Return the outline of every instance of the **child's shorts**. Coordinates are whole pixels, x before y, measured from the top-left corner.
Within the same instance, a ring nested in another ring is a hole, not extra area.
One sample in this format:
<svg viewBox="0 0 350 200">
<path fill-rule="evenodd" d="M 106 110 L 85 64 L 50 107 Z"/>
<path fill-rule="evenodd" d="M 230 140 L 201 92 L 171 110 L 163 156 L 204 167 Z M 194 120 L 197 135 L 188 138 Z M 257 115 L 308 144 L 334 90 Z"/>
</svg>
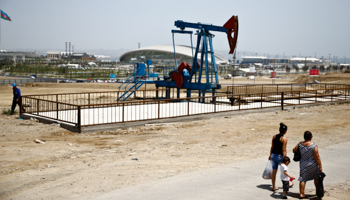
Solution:
<svg viewBox="0 0 350 200">
<path fill-rule="evenodd" d="M 289 181 L 282 181 L 283 185 L 283 191 L 284 191 L 288 192 L 289 190 Z"/>
</svg>

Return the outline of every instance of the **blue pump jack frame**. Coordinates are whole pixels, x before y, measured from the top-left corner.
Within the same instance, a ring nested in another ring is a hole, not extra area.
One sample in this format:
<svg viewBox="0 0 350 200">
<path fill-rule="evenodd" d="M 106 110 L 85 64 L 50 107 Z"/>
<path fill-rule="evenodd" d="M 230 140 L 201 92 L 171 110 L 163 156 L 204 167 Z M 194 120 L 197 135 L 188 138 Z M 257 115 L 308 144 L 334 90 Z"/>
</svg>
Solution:
<svg viewBox="0 0 350 200">
<path fill-rule="evenodd" d="M 192 35 L 192 31 L 183 31 L 186 27 L 190 28 L 199 29 L 197 32 L 197 43 L 195 52 L 194 56 L 192 51 L 193 61 L 192 68 L 189 79 L 189 82 L 184 82 L 182 88 L 187 90 L 187 97 L 191 97 L 191 90 L 198 90 L 199 94 L 199 97 L 204 96 L 206 91 L 212 91 L 214 97 L 215 93 L 215 90 L 221 88 L 218 77 L 217 70 L 212 42 L 213 35 L 208 31 L 228 32 L 227 29 L 219 26 L 209 25 L 197 23 L 190 23 L 179 20 L 175 22 L 175 26 L 179 27 L 182 30 L 172 30 L 173 38 L 174 54 L 176 69 L 177 67 L 176 51 L 175 46 L 174 33 L 188 34 Z M 178 88 L 175 81 L 155 81 L 156 87 Z M 199 70 L 197 68 L 197 57 L 200 50 L 201 52 L 201 56 Z M 202 73 L 205 69 L 206 77 L 206 82 L 202 84 Z M 212 69 L 210 71 L 209 69 L 208 54 L 210 54 L 211 58 Z M 177 95 L 179 99 L 179 87 L 178 89 Z M 191 49 L 193 49 L 192 44 L 192 37 L 191 40 Z M 194 75 L 194 82 L 191 81 Z M 202 49 L 199 48 L 202 43 Z M 213 81 L 215 75 L 215 84 Z M 197 76 L 197 71 L 198 72 L 198 79 Z"/>
</svg>

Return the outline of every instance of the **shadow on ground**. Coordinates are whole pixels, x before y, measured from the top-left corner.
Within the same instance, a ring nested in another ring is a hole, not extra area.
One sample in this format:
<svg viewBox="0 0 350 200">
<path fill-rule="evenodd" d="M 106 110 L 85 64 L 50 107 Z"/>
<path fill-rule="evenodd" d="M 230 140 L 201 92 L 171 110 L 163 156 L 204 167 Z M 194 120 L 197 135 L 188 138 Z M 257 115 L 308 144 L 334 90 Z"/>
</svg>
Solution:
<svg viewBox="0 0 350 200">
<path fill-rule="evenodd" d="M 271 191 L 272 194 L 270 196 L 273 198 L 277 199 L 281 199 L 283 191 L 283 189 L 282 188 L 278 188 L 280 189 L 276 191 L 272 191 L 272 186 L 269 184 L 260 184 L 262 185 L 257 185 L 257 189 L 258 188 Z M 305 199 L 314 200 L 321 200 L 316 195 L 306 194 L 305 197 Z M 299 193 L 293 192 L 288 192 L 287 196 L 290 197 L 298 199 L 300 195 Z"/>
</svg>

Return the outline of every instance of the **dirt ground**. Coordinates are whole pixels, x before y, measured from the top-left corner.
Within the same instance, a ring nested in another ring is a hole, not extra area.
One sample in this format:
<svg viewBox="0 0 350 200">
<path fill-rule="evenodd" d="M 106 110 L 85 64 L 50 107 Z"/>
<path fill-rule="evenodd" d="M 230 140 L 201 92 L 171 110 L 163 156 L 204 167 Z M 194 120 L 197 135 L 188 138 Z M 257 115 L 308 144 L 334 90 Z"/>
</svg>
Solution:
<svg viewBox="0 0 350 200">
<path fill-rule="evenodd" d="M 348 122 L 350 110 L 350 104 L 340 104 L 336 105 L 327 105 L 283 111 L 250 114 L 196 121 L 154 125 L 148 125 L 126 129 L 79 134 L 70 132 L 54 124 L 50 125 L 39 123 L 35 120 L 24 120 L 18 119 L 18 115 L 11 115 L 0 114 L 0 156 L 0 199 L 68 199 L 86 197 L 128 186 L 164 178 L 205 168 L 215 167 L 229 163 L 264 156 L 268 157 L 271 137 L 278 132 L 279 123 L 283 122 L 288 125 L 288 155 L 292 156 L 292 148 L 301 140 L 304 131 L 309 130 L 315 135 L 313 141 L 321 148 L 330 145 L 350 141 L 350 126 Z M 104 91 L 116 90 L 116 84 L 68 83 L 60 84 L 42 83 L 19 86 L 23 94 L 41 94 L 71 92 Z M 340 184 L 327 186 L 324 200 L 347 199 L 350 195 L 350 181 Z M 10 109 L 12 95 L 11 86 L 0 86 L 0 110 Z M 297 77 L 282 78 L 280 82 L 292 83 Z M 235 78 L 235 83 L 251 83 L 251 80 Z M 259 84 L 270 80 L 262 77 L 255 82 Z M 35 143 L 36 138 L 43 143 Z M 314 191 L 305 191 L 308 193 L 314 194 Z M 338 74 L 331 74 L 332 78 Z"/>
</svg>

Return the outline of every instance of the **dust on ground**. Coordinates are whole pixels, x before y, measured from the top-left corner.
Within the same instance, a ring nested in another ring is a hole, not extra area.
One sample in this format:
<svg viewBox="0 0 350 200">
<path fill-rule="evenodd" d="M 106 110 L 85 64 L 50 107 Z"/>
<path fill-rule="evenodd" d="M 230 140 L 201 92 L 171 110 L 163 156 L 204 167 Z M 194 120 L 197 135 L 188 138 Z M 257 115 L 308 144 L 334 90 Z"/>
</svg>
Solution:
<svg viewBox="0 0 350 200">
<path fill-rule="evenodd" d="M 272 136 L 278 132 L 279 123 L 283 122 L 288 125 L 288 154 L 292 156 L 292 148 L 302 139 L 304 131 L 309 130 L 313 133 L 314 137 L 313 141 L 321 148 L 330 145 L 350 141 L 348 117 L 350 110 L 350 104 L 340 104 L 336 105 L 327 105 L 275 112 L 259 113 L 187 122 L 143 126 L 134 128 L 78 134 L 67 131 L 54 124 L 49 125 L 40 123 L 35 120 L 19 120 L 18 116 L 0 115 L 0 156 L 0 199 L 62 199 L 86 197 L 137 184 L 160 179 L 206 168 L 214 167 L 237 161 L 252 159 L 256 157 L 268 156 Z M 63 92 L 114 90 L 114 84 L 47 84 L 21 86 L 22 94 L 32 94 L 59 93 Z M 346 182 L 341 184 L 327 186 L 325 200 L 338 199 L 350 196 L 350 183 Z M 1 86 L 0 92 L 11 97 L 0 97 L 1 109 L 8 109 L 12 98 L 11 88 L 7 86 Z M 43 143 L 35 143 L 36 138 Z M 305 192 L 314 194 L 313 190 Z"/>
</svg>

